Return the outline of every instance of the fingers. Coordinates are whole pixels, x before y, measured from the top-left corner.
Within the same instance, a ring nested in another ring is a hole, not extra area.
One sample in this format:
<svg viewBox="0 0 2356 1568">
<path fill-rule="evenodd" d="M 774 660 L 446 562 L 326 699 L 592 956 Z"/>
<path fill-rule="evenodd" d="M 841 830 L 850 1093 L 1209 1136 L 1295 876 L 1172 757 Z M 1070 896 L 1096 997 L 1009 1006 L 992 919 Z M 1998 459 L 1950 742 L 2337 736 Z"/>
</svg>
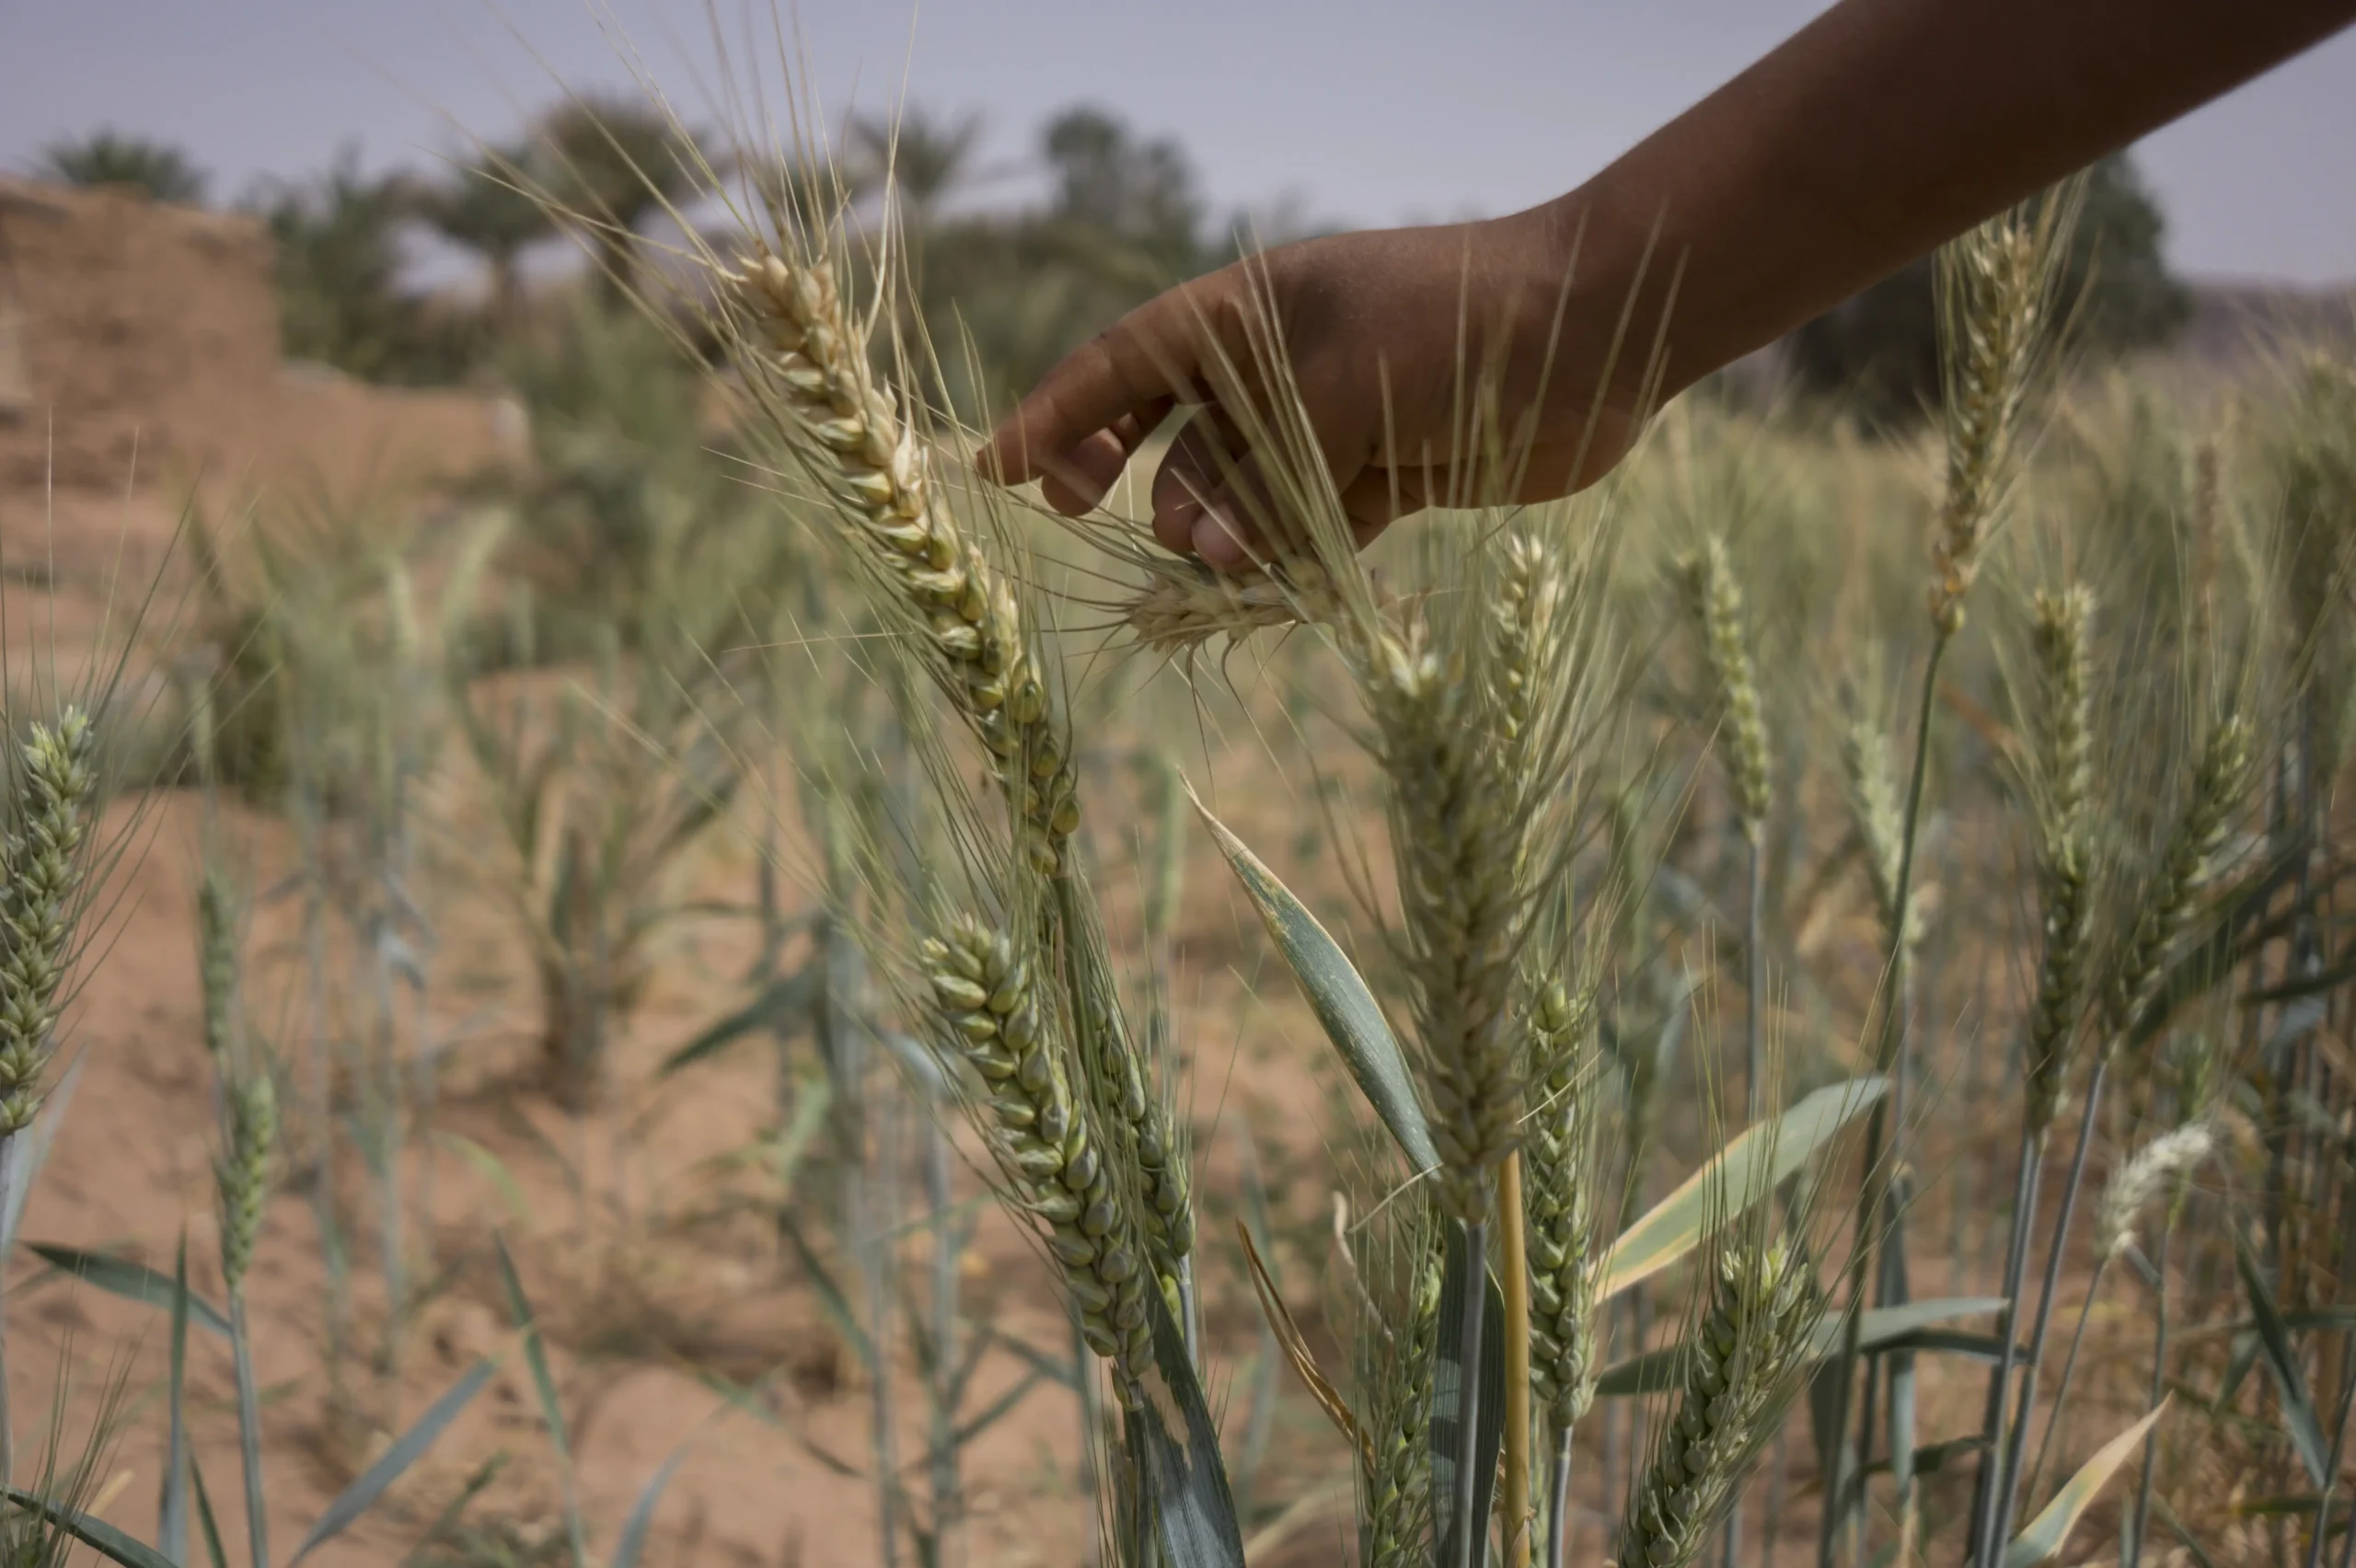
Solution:
<svg viewBox="0 0 2356 1568">
<path fill-rule="evenodd" d="M 1153 528 L 1158 541 L 1175 553 L 1192 553 L 1217 571 L 1240 571 L 1276 556 L 1307 555 L 1313 548 L 1301 520 L 1276 506 L 1265 453 L 1247 449 L 1238 420 L 1229 411 L 1210 405 L 1196 411 L 1165 455 L 1152 487 Z M 1380 407 L 1331 376 L 1304 373 L 1299 381 L 1303 411 L 1318 439 L 1328 477 L 1341 493 L 1354 536 L 1362 546 L 1391 521 L 1387 484 L 1367 485 Z"/>
<path fill-rule="evenodd" d="M 1192 390 L 1199 375 L 1198 324 L 1218 286 L 1218 274 L 1151 299 L 1054 366 L 995 432 L 983 458 L 983 470 L 1008 486 L 1052 476 L 1064 484 L 1068 495 L 1082 494 L 1109 460 L 1113 447 L 1092 439 L 1128 420 L 1138 425 L 1138 439 L 1172 406 L 1173 396 Z"/>
<path fill-rule="evenodd" d="M 1252 454 L 1242 452 L 1240 436 L 1215 408 L 1199 409 L 1173 441 L 1158 471 L 1151 490 L 1153 529 L 1159 543 L 1174 553 L 1196 555 L 1207 564 L 1221 570 L 1242 569 L 1269 553 L 1265 543 L 1272 516 L 1264 473 Z"/>
<path fill-rule="evenodd" d="M 1043 473 L 1042 493 L 1050 505 L 1068 516 L 1079 516 L 1098 505 L 1121 475 L 1130 456 L 1168 414 L 1172 401 L 1166 398 L 1138 414 L 1124 415 L 1106 429 L 1090 434 Z"/>
</svg>

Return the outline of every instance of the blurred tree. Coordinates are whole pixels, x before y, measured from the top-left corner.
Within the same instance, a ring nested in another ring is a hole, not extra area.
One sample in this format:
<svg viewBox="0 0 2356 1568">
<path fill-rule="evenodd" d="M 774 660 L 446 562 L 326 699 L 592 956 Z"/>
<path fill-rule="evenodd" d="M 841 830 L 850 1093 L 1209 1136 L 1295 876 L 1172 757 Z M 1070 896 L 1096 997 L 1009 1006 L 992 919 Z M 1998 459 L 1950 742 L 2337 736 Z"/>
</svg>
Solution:
<svg viewBox="0 0 2356 1568">
<path fill-rule="evenodd" d="M 2084 209 L 2062 273 L 2061 299 L 2073 313 L 2070 341 L 2076 350 L 2111 355 L 2165 342 L 2183 323 L 2190 307 L 2185 290 L 2167 270 L 2162 246 L 2165 219 L 2128 153 L 2120 152 L 2097 162 L 2089 169 Z M 1799 329 L 1785 342 L 1788 363 L 1802 387 L 1843 399 L 1870 424 L 1902 423 L 1934 404 L 1939 388 L 1933 261 L 1924 257 Z"/>
<path fill-rule="evenodd" d="M 413 185 L 401 175 L 371 177 L 362 173 L 357 147 L 347 144 L 326 172 L 306 182 L 268 182 L 247 202 L 262 217 L 275 244 L 285 352 L 375 381 L 448 380 L 463 367 L 463 352 L 453 336 L 435 332 L 420 300 L 401 287 L 402 236 L 416 205 Z"/>
<path fill-rule="evenodd" d="M 521 302 L 519 262 L 524 249 L 555 231 L 551 216 L 521 178 L 526 154 L 523 149 L 490 149 L 468 165 L 453 168 L 443 181 L 423 186 L 416 191 L 415 209 L 423 221 L 450 241 L 474 253 L 487 265 L 491 278 L 490 318 L 502 329 L 514 326 Z"/>
<path fill-rule="evenodd" d="M 1067 225 L 1092 230 L 1134 248 L 1142 259 L 1165 267 L 1174 278 L 1199 271 L 1203 260 L 1199 230 L 1205 214 L 1194 171 L 1180 144 L 1168 138 L 1139 141 L 1124 122 L 1099 108 L 1084 105 L 1063 110 L 1045 128 L 1042 147 L 1057 189 L 1052 215 Z"/>
<path fill-rule="evenodd" d="M 1175 140 L 1141 138 L 1125 121 L 1096 107 L 1080 106 L 1059 112 L 1043 127 L 1037 153 L 1049 184 L 1045 202 L 1027 210 L 941 214 L 939 179 L 979 180 L 970 141 L 947 158 L 965 122 L 926 125 L 927 220 L 916 290 L 922 318 L 941 355 L 946 397 L 968 416 L 977 416 L 1034 380 L 1064 353 L 1143 299 L 1226 258 L 1204 240 L 1205 206 L 1192 165 Z M 910 133 L 903 121 L 900 156 L 909 171 Z"/>
<path fill-rule="evenodd" d="M 208 179 L 181 148 L 167 143 L 104 129 L 85 137 L 56 140 L 45 145 L 34 168 L 38 177 L 76 186 L 128 185 L 143 189 L 155 201 L 200 205 L 205 198 Z"/>
<path fill-rule="evenodd" d="M 698 188 L 703 167 L 699 138 L 664 112 L 630 98 L 608 97 L 575 98 L 542 116 L 536 126 L 537 151 L 548 160 L 547 188 L 551 195 L 575 214 L 583 236 L 595 248 L 607 287 L 615 294 L 626 293 L 636 281 L 638 258 L 632 238 L 645 218 Z"/>
<path fill-rule="evenodd" d="M 859 117 L 851 125 L 852 178 L 860 186 L 879 185 L 888 173 L 910 225 L 919 231 L 930 226 L 943 202 L 973 177 L 985 122 L 979 113 L 967 113 L 945 121 L 911 106 L 894 118 L 872 115 Z"/>
</svg>

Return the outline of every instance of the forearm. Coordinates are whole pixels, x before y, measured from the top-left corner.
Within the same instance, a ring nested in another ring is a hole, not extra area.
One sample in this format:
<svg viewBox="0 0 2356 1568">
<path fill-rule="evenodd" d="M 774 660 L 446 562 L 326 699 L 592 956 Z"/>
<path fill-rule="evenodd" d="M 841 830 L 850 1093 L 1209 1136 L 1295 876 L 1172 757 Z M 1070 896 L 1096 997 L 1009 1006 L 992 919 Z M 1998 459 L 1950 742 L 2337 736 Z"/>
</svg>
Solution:
<svg viewBox="0 0 2356 1568">
<path fill-rule="evenodd" d="M 1579 245 L 1577 292 L 1588 309 L 1632 301 L 1646 345 L 1676 280 L 1661 370 L 1669 392 L 1768 342 L 1973 224 L 2296 54 L 2356 19 L 2356 0 L 1842 0 L 1798 34 L 1572 193 L 1515 220 L 1542 225 L 1549 251 L 1566 262 Z M 1643 371 L 1641 351 L 1624 358 L 1613 379 L 1624 398 Z"/>
</svg>

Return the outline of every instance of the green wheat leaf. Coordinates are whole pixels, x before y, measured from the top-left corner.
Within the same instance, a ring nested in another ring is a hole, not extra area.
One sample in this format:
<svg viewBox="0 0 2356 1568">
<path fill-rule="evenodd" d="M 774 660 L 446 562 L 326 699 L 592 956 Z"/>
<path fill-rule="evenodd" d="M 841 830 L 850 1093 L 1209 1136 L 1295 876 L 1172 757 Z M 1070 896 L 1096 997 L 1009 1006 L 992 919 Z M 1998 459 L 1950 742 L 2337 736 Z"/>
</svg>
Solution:
<svg viewBox="0 0 2356 1568">
<path fill-rule="evenodd" d="M 437 1441 L 443 1433 L 490 1380 L 496 1369 L 494 1362 L 480 1361 L 451 1387 L 355 1481 L 329 1504 L 287 1563 L 292 1568 L 318 1546 L 337 1536 L 368 1511 L 394 1483 Z"/>
<path fill-rule="evenodd" d="M 1992 1314 L 2007 1305 L 2002 1297 L 1934 1299 L 1865 1311 L 1860 1328 L 1860 1346 L 1865 1352 L 1923 1348 L 1918 1332 L 1933 1325 L 1960 1318 Z M 1605 1397 L 1625 1397 L 1669 1392 L 1680 1387 L 1685 1346 L 1679 1343 L 1633 1356 L 1606 1369 L 1599 1378 L 1596 1392 Z M 1843 1320 L 1842 1314 L 1827 1312 L 1815 1328 L 1807 1357 L 1818 1362 L 1838 1355 L 1842 1349 Z"/>
<path fill-rule="evenodd" d="M 2077 1521 L 2166 1410 L 2168 1401 L 2165 1398 L 2154 1411 L 2105 1445 L 2063 1485 L 2051 1503 L 2008 1545 L 2002 1560 L 2002 1568 L 2034 1568 L 2058 1555 Z"/>
<path fill-rule="evenodd" d="M 1437 1168 L 1438 1159 L 1402 1049 L 1365 981 L 1315 917 L 1237 836 L 1195 799 L 1195 807 L 1261 916 L 1272 938 L 1355 1081 L 1418 1172 Z"/>
<path fill-rule="evenodd" d="M 171 1310 L 177 1293 L 173 1276 L 111 1254 L 50 1243 L 29 1242 L 26 1248 L 61 1272 L 76 1276 L 96 1288 L 121 1298 Z M 225 1339 L 231 1331 L 226 1315 L 192 1292 L 187 1298 L 191 1320 Z"/>
<path fill-rule="evenodd" d="M 2323 1487 L 2330 1469 L 2328 1450 L 2291 1332 L 2260 1266 L 2238 1228 L 2234 1234 L 2236 1265 L 2255 1319 L 2262 1353 L 2278 1388 L 2288 1432 L 2314 1486 Z"/>
<path fill-rule="evenodd" d="M 1819 1090 L 1770 1123 L 1750 1128 L 1734 1138 L 1695 1173 L 1623 1232 L 1607 1258 L 1601 1292 L 1605 1299 L 1663 1270 L 1698 1247 L 1715 1229 L 1740 1216 L 1833 1139 L 1850 1120 L 1879 1101 L 1888 1090 L 1885 1079 L 1865 1077 Z"/>
<path fill-rule="evenodd" d="M 171 1560 L 114 1527 L 29 1493 L 11 1487 L 0 1490 L 0 1494 L 18 1507 L 37 1514 L 123 1568 L 177 1568 Z"/>
</svg>

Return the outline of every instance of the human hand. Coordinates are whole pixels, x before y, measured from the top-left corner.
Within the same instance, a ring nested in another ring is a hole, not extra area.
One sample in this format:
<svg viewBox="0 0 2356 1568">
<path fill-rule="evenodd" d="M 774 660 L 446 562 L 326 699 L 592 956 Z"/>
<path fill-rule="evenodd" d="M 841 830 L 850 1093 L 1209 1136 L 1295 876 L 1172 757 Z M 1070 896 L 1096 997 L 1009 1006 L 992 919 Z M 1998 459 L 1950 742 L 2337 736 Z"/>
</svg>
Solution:
<svg viewBox="0 0 2356 1568">
<path fill-rule="evenodd" d="M 1195 410 L 1161 464 L 1150 490 L 1153 532 L 1165 548 L 1225 571 L 1248 566 L 1263 548 L 1252 518 L 1265 515 L 1265 455 L 1251 451 L 1243 432 L 1265 427 L 1272 400 L 1265 325 L 1273 306 L 1291 381 L 1359 544 L 1369 542 L 1398 516 L 1452 501 L 1552 500 L 1596 480 L 1624 453 L 1637 432 L 1641 365 L 1611 364 L 1622 301 L 1571 285 L 1570 252 L 1557 215 L 1543 210 L 1487 222 L 1345 234 L 1288 245 L 1211 273 L 1148 302 L 1055 366 L 993 435 L 986 467 L 1006 484 L 1040 478 L 1049 504 L 1074 516 L 1099 503 L 1139 445 L 1177 407 Z M 1477 386 L 1494 388 L 1519 469 L 1509 496 L 1479 491 L 1495 475 L 1470 470 L 1492 432 L 1467 430 L 1468 394 Z"/>
</svg>

